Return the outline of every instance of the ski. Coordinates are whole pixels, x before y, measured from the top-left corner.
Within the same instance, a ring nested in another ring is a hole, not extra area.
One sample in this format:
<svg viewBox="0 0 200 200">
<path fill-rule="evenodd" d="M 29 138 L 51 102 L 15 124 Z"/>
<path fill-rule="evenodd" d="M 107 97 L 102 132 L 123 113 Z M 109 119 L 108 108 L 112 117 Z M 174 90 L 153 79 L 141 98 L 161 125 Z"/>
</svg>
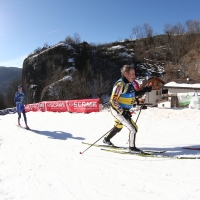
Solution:
<svg viewBox="0 0 200 200">
<path fill-rule="evenodd" d="M 190 147 L 182 147 L 182 149 L 195 150 L 200 150 L 200 148 Z"/>
<path fill-rule="evenodd" d="M 159 150 L 142 150 L 143 152 L 148 153 L 154 153 L 157 154 L 155 153 L 160 154 L 164 153 L 168 150 L 157 151 Z"/>
<path fill-rule="evenodd" d="M 28 128 L 27 130 L 27 128 L 20 125 L 18 125 L 16 124 L 17 127 L 22 129 L 36 133 L 39 133 L 39 131 Z"/>
<path fill-rule="evenodd" d="M 126 150 L 109 149 L 105 148 L 107 149 L 101 148 L 101 150 L 114 153 L 123 154 L 132 155 L 144 157 L 160 158 L 176 159 L 200 159 L 200 157 L 194 156 L 195 157 L 191 156 L 190 157 L 188 156 L 171 156 L 160 154 L 148 153 L 144 152 L 140 153 L 136 153 L 130 152 Z"/>
<path fill-rule="evenodd" d="M 136 155 L 141 156 L 149 156 L 154 155 L 150 152 L 142 152 L 144 151 L 138 152 L 131 152 L 128 150 L 123 150 L 111 149 L 107 149 L 101 148 L 101 150 L 115 153 L 124 154 Z"/>
<path fill-rule="evenodd" d="M 125 149 L 124 150 L 128 148 L 124 147 L 114 146 L 103 144 L 93 144 L 93 146 L 98 147 L 108 148 L 115 149 L 123 149 L 121 150 Z M 92 143 L 82 142 L 82 144 L 91 145 L 92 145 Z"/>
<path fill-rule="evenodd" d="M 128 147 L 122 147 L 116 146 L 112 146 L 104 144 L 94 144 L 93 146 L 97 147 L 106 148 L 114 149 L 123 150 L 128 150 Z M 166 150 L 161 151 L 155 150 L 142 150 L 143 152 L 148 153 L 155 153 L 160 154 L 166 152 Z M 91 143 L 83 142 L 81 143 L 88 145 L 93 145 Z"/>
</svg>

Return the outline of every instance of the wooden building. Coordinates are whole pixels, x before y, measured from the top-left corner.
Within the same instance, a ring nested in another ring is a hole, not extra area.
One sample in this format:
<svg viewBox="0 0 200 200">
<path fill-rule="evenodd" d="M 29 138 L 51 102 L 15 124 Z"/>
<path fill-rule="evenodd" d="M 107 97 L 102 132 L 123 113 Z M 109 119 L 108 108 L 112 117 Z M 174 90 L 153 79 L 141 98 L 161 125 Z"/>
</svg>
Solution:
<svg viewBox="0 0 200 200">
<path fill-rule="evenodd" d="M 148 104 L 153 106 L 157 106 L 157 104 L 158 100 L 162 99 L 163 90 L 163 86 L 165 83 L 163 80 L 157 77 L 153 77 L 153 78 L 146 80 L 143 81 L 142 84 L 144 86 L 148 85 L 146 84 L 152 83 L 152 91 L 149 93 L 148 91 L 146 94 L 145 100 L 145 104 Z"/>
</svg>

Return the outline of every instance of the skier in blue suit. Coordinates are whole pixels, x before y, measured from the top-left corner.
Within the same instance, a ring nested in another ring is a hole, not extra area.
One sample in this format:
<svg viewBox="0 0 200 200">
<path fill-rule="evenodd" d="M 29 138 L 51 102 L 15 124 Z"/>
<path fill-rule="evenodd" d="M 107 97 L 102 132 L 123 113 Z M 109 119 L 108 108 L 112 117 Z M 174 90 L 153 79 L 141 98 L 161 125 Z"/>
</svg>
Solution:
<svg viewBox="0 0 200 200">
<path fill-rule="evenodd" d="M 20 124 L 21 114 L 22 112 L 23 114 L 25 124 L 25 128 L 28 129 L 29 129 L 29 128 L 27 124 L 27 120 L 25 111 L 25 107 L 24 104 L 26 103 L 26 99 L 25 95 L 22 91 L 22 87 L 21 85 L 18 86 L 18 90 L 15 94 L 14 100 L 16 104 L 16 107 L 18 115 L 18 125 L 21 126 Z"/>
</svg>

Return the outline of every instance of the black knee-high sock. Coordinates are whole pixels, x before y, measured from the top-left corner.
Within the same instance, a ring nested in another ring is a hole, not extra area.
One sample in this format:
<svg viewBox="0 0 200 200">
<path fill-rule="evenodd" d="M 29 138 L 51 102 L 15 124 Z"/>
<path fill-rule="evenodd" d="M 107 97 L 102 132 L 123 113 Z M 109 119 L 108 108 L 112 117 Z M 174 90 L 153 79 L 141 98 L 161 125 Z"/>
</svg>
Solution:
<svg viewBox="0 0 200 200">
<path fill-rule="evenodd" d="M 122 128 L 120 128 L 114 127 L 112 131 L 108 133 L 109 134 L 105 137 L 109 140 L 113 137 L 119 132 L 120 132 Z"/>
</svg>

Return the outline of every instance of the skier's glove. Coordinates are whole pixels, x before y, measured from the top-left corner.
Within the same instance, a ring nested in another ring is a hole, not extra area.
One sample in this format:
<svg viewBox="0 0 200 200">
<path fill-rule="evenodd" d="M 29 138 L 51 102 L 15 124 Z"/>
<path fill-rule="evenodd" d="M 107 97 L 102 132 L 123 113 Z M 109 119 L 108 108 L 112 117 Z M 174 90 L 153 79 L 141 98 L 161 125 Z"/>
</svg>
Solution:
<svg viewBox="0 0 200 200">
<path fill-rule="evenodd" d="M 128 110 L 124 110 L 122 114 L 123 115 L 125 119 L 130 119 L 132 116 L 129 110 L 127 111 Z"/>
<path fill-rule="evenodd" d="M 151 92 L 152 90 L 152 86 L 146 86 L 144 89 L 145 92 Z"/>
</svg>

